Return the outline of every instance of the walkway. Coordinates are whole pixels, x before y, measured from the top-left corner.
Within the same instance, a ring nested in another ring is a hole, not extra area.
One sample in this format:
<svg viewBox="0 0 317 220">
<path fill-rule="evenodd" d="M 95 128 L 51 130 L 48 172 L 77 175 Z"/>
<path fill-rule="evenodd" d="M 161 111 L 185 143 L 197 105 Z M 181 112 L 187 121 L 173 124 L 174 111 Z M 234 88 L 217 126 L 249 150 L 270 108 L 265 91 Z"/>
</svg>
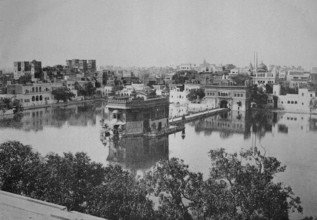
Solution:
<svg viewBox="0 0 317 220">
<path fill-rule="evenodd" d="M 188 115 L 184 116 L 185 118 L 184 120 L 182 115 L 182 117 L 178 117 L 170 119 L 169 120 L 169 124 L 178 124 L 184 122 L 186 123 L 187 122 L 201 118 L 203 118 L 217 114 L 217 113 L 229 111 L 229 109 L 225 108 L 218 108 L 216 109 L 208 110 L 201 112 Z"/>
</svg>

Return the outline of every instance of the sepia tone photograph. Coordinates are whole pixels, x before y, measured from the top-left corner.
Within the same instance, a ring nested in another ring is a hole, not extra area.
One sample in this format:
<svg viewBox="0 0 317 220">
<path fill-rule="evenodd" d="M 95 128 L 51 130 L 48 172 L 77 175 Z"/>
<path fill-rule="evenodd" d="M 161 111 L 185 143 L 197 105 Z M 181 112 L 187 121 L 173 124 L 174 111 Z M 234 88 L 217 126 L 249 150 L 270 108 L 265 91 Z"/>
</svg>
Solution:
<svg viewBox="0 0 317 220">
<path fill-rule="evenodd" d="M 317 0 L 39 0 L 0 0 L 0 220 L 245 220 L 317 220 Z"/>
</svg>

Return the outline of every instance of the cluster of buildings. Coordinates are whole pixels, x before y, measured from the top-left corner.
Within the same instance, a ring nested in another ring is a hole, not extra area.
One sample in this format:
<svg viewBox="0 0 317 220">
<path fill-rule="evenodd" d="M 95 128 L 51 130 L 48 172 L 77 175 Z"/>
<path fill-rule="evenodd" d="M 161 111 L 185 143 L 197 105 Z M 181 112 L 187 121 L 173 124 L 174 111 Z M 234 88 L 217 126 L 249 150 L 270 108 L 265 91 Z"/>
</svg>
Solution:
<svg viewBox="0 0 317 220">
<path fill-rule="evenodd" d="M 189 64 L 182 64 L 176 68 L 172 66 L 157 68 L 151 67 L 147 68 L 139 67 L 125 68 L 109 66 L 96 70 L 96 60 L 86 60 L 78 59 L 66 60 L 66 65 L 58 65 L 51 67 L 42 67 L 41 61 L 28 61 L 14 62 L 14 71 L 11 75 L 6 73 L 1 73 L 0 80 L 0 98 L 6 97 L 18 99 L 23 107 L 40 106 L 57 102 L 52 95 L 53 90 L 60 87 L 65 87 L 75 94 L 75 99 L 80 101 L 83 97 L 79 93 L 80 88 L 84 89 L 86 84 L 91 83 L 96 89 L 98 96 L 108 96 L 131 97 L 138 93 L 146 93 L 153 92 L 157 95 L 169 98 L 169 102 L 179 106 L 185 105 L 189 109 L 194 109 L 199 103 L 200 109 L 223 108 L 228 108 L 239 111 L 247 111 L 252 105 L 252 89 L 256 86 L 269 96 L 265 107 L 282 109 L 292 111 L 301 111 L 306 112 L 311 111 L 316 98 L 317 78 L 317 69 L 313 67 L 312 71 L 307 71 L 300 67 L 266 66 L 263 62 L 259 63 L 256 53 L 253 63 L 248 66 L 239 68 L 232 64 L 222 65 L 209 64 L 205 59 L 201 65 Z M 204 99 L 188 100 L 188 95 L 199 90 L 203 90 L 205 95 Z M 29 78 L 21 80 L 24 76 L 29 76 Z"/>
<path fill-rule="evenodd" d="M 13 63 L 14 68 L 12 73 L 5 73 L 1 72 L 0 77 L 0 99 L 6 99 L 18 100 L 24 108 L 29 108 L 45 106 L 55 104 L 57 101 L 51 93 L 56 89 L 61 88 L 65 88 L 74 94 L 73 100 L 83 100 L 84 98 L 79 90 L 85 90 L 86 85 L 89 84 L 97 90 L 101 87 L 103 80 L 103 73 L 97 71 L 96 64 L 96 60 L 86 60 L 74 59 L 72 60 L 67 60 L 65 66 L 61 65 L 56 65 L 52 67 L 42 67 L 42 62 L 34 60 L 32 61 L 18 61 Z"/>
</svg>

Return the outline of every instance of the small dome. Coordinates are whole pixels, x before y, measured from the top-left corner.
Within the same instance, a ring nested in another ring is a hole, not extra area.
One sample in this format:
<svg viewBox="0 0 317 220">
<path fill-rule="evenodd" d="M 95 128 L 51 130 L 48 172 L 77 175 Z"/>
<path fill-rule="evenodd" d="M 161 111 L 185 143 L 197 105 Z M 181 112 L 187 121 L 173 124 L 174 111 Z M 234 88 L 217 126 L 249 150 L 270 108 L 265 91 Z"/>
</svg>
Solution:
<svg viewBox="0 0 317 220">
<path fill-rule="evenodd" d="M 257 68 L 258 72 L 267 72 L 267 67 L 262 61 Z"/>
</svg>

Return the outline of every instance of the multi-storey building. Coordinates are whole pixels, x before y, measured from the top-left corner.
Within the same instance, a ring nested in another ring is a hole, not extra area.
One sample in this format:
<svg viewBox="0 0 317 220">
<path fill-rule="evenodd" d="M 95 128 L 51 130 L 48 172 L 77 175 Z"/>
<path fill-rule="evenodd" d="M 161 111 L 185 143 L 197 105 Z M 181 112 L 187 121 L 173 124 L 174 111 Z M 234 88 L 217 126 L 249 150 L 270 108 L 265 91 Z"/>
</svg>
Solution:
<svg viewBox="0 0 317 220">
<path fill-rule="evenodd" d="M 278 72 L 274 70 L 275 71 L 268 71 L 267 67 L 263 62 L 260 64 L 255 66 L 254 73 L 253 72 L 254 76 L 252 78 L 254 84 L 265 84 L 263 85 L 270 84 L 276 84 L 278 81 Z"/>
<path fill-rule="evenodd" d="M 250 106 L 250 87 L 247 81 L 244 86 L 237 86 L 226 84 L 228 85 L 206 85 L 205 88 L 205 97 L 204 97 L 202 102 L 208 105 L 209 108 L 228 108 L 232 110 L 235 110 L 240 111 L 238 110 L 244 111 L 248 110 Z"/>
<path fill-rule="evenodd" d="M 168 97 L 160 97 L 146 98 L 149 97 L 141 92 L 137 92 L 137 97 L 133 99 L 132 97 L 116 97 L 109 99 L 106 107 L 109 111 L 110 117 L 108 121 L 108 125 L 112 131 L 117 131 L 119 128 L 122 132 L 122 133 L 127 135 L 132 134 L 136 134 L 157 133 L 161 132 L 169 128 L 168 118 L 169 114 L 169 101 Z"/>
<path fill-rule="evenodd" d="M 53 89 L 64 86 L 61 84 L 63 83 L 32 83 L 34 84 L 22 85 L 16 84 L 7 86 L 7 95 L 13 97 L 14 97 L 20 101 L 23 107 L 34 106 L 49 104 L 51 104 L 55 103 L 54 96 L 53 98 L 52 91 Z"/>
<path fill-rule="evenodd" d="M 14 62 L 14 79 L 18 79 L 22 76 L 29 74 L 31 75 L 33 79 L 36 78 L 40 79 L 39 78 L 41 77 L 42 69 L 42 65 L 41 61 L 38 61 L 34 60 L 30 62 L 28 61 L 20 61 Z"/>
<path fill-rule="evenodd" d="M 96 60 L 87 60 L 74 59 L 70 60 L 66 60 L 66 64 L 68 68 L 82 72 L 87 72 L 87 71 L 91 72 L 95 72 L 96 70 Z"/>
<path fill-rule="evenodd" d="M 278 97 L 272 107 L 282 109 L 289 111 L 304 112 L 309 112 L 312 110 L 311 107 L 311 101 L 316 98 L 316 92 L 312 91 L 307 88 L 299 88 L 298 90 L 298 94 L 291 94 L 281 95 L 281 85 L 277 84 L 278 85 L 273 85 L 273 96 Z"/>
</svg>

